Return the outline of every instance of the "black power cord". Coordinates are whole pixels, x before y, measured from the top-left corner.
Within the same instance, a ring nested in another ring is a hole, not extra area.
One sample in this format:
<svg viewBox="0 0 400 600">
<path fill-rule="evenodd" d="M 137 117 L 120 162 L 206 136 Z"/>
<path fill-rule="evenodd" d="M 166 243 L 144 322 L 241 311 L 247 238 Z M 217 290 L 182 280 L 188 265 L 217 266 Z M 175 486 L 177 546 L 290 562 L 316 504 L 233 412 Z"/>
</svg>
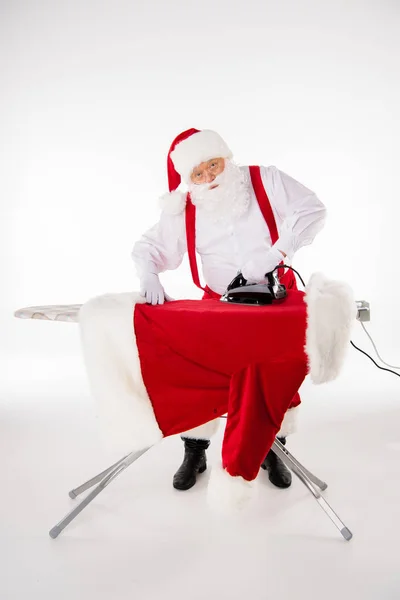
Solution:
<svg viewBox="0 0 400 600">
<path fill-rule="evenodd" d="M 292 267 L 288 265 L 283 264 L 280 268 L 278 265 L 274 271 L 277 269 L 282 268 L 287 268 L 293 271 L 299 278 L 304 288 L 306 287 L 305 283 L 300 274 L 299 274 L 297 270 L 296 270 Z"/>
<path fill-rule="evenodd" d="M 381 370 L 386 371 L 387 371 L 394 374 L 395 375 L 400 377 L 400 374 L 392 370 L 385 367 L 380 366 L 369 354 L 360 348 L 351 340 L 350 341 L 351 345 L 357 350 L 361 353 L 368 357 L 374 364 L 375 366 Z M 306 287 L 304 282 L 302 278 L 298 272 L 292 267 L 288 265 L 281 265 L 277 267 L 276 267 L 273 272 L 276 270 L 280 268 L 287 268 L 292 270 L 299 278 L 304 288 Z"/>
<path fill-rule="evenodd" d="M 350 340 L 351 345 L 360 352 L 368 357 L 379 369 L 390 372 L 400 377 L 400 374 L 390 369 L 380 366 L 368 353 L 361 349 L 357 346 Z"/>
</svg>

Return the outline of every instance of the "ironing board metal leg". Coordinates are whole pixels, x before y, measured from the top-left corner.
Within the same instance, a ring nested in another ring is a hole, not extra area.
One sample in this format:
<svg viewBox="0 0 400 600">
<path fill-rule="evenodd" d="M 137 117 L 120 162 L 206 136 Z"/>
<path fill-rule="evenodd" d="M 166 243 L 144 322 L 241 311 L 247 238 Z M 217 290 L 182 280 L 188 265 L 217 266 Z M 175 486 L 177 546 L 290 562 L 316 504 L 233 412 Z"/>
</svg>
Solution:
<svg viewBox="0 0 400 600">
<path fill-rule="evenodd" d="M 129 455 L 126 455 L 118 461 L 91 479 L 70 491 L 69 494 L 70 498 L 75 499 L 76 497 L 92 487 L 104 479 L 106 475 L 107 475 L 113 471 L 115 467 L 121 464 Z"/>
<path fill-rule="evenodd" d="M 94 480 L 99 480 L 100 475 L 103 475 L 103 477 L 95 488 L 71 511 L 56 525 L 50 530 L 49 534 L 52 539 L 57 538 L 62 531 L 75 519 L 77 515 L 81 513 L 86 506 L 91 503 L 94 498 L 102 491 L 123 471 L 131 464 L 137 460 L 137 459 L 150 449 L 148 448 L 128 455 L 126 457 L 87 482 L 86 486 L 89 482 L 93 482 L 86 489 L 95 485 Z"/>
<path fill-rule="evenodd" d="M 280 441 L 276 439 L 273 444 L 273 450 L 278 448 L 288 456 L 303 472 L 308 478 L 310 480 L 323 492 L 328 486 L 327 484 L 309 471 L 296 459 Z"/>
<path fill-rule="evenodd" d="M 320 492 L 313 484 L 308 477 L 300 463 L 294 460 L 284 452 L 277 446 L 273 449 L 279 457 L 295 474 L 309 490 L 313 495 L 321 507 L 339 530 L 346 541 L 350 541 L 353 536 L 351 532 L 334 511 L 325 499 L 320 493 Z"/>
<path fill-rule="evenodd" d="M 96 487 L 69 513 L 55 526 L 50 530 L 49 534 L 52 539 L 57 538 L 60 533 L 66 528 L 68 524 L 72 522 L 76 517 L 110 482 L 126 468 L 126 466 L 122 464 L 112 471 L 101 481 L 97 487 Z"/>
</svg>

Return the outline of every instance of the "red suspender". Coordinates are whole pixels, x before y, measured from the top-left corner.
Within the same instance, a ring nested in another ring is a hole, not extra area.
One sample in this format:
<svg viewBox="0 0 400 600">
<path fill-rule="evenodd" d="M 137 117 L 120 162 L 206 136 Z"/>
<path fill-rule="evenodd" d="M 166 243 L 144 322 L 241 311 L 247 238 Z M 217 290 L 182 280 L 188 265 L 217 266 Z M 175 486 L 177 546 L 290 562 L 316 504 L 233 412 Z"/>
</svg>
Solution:
<svg viewBox="0 0 400 600">
<path fill-rule="evenodd" d="M 273 245 L 278 239 L 278 232 L 276 223 L 272 209 L 262 181 L 261 174 L 259 166 L 250 166 L 249 168 L 252 185 L 261 211 L 269 230 Z M 185 212 L 186 218 L 186 233 L 189 262 L 193 281 L 196 286 L 205 291 L 205 288 L 200 283 L 198 268 L 196 258 L 195 225 L 196 213 L 196 209 L 190 198 L 188 193 Z"/>
<path fill-rule="evenodd" d="M 272 244 L 275 244 L 279 237 L 275 219 L 273 213 L 269 200 L 262 181 L 260 167 L 256 166 L 250 166 L 249 169 L 252 183 L 259 206 L 268 227 L 270 233 Z"/>
<path fill-rule="evenodd" d="M 195 225 L 196 209 L 192 202 L 189 194 L 187 194 L 186 209 L 185 208 L 186 228 L 187 248 L 190 267 L 193 281 L 196 286 L 205 291 L 205 288 L 201 286 L 196 258 Z"/>
<path fill-rule="evenodd" d="M 264 186 L 262 181 L 260 167 L 258 166 L 250 166 L 249 169 L 252 183 L 259 206 L 269 230 L 272 244 L 275 244 L 279 236 L 274 214 Z M 284 274 L 284 268 L 277 270 L 277 276 L 281 279 Z M 283 264 L 283 260 L 282 262 L 279 264 Z"/>
</svg>

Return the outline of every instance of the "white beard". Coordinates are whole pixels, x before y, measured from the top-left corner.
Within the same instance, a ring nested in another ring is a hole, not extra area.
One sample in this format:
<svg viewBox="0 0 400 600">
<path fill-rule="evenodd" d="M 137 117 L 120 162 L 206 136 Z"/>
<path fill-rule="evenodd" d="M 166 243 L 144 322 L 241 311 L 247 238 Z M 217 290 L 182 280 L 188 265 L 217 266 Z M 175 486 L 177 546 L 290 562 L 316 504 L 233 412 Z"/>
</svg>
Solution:
<svg viewBox="0 0 400 600">
<path fill-rule="evenodd" d="M 226 159 L 224 171 L 211 183 L 197 185 L 192 183 L 189 185 L 189 189 L 192 201 L 196 208 L 204 211 L 214 221 L 237 219 L 247 211 L 250 200 L 250 195 L 248 183 L 244 172 L 237 165 Z M 218 187 L 214 189 L 209 189 L 214 185 L 218 184 Z"/>
</svg>

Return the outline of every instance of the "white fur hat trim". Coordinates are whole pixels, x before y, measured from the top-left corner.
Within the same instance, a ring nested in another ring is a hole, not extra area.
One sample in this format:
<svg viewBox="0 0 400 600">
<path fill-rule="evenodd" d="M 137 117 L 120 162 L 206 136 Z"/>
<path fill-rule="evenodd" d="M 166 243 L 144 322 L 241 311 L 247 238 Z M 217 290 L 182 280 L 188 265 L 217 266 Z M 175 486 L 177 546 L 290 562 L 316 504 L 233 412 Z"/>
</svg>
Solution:
<svg viewBox="0 0 400 600">
<path fill-rule="evenodd" d="M 190 176 L 194 168 L 201 163 L 214 158 L 232 158 L 233 154 L 225 142 L 218 133 L 210 130 L 203 130 L 193 135 L 179 143 L 172 152 L 170 156 L 176 170 L 186 182 L 190 180 Z"/>
</svg>

